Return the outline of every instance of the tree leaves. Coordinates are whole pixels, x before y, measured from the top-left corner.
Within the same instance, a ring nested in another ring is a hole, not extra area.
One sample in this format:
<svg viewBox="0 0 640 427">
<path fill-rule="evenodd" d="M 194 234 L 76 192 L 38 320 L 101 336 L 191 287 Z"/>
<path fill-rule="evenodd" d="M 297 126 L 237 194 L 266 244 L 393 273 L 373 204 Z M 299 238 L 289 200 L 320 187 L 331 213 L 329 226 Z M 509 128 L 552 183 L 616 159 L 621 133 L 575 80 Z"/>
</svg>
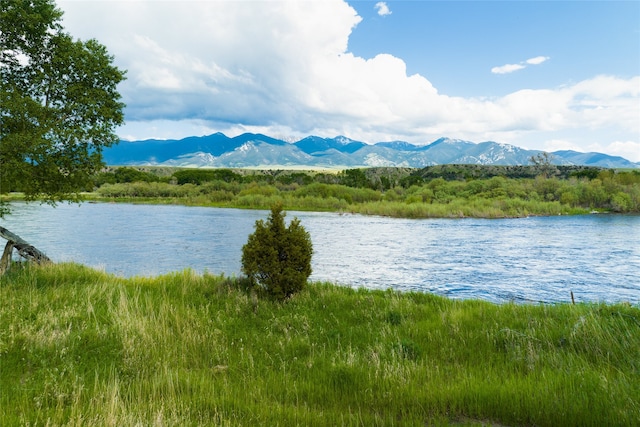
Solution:
<svg viewBox="0 0 640 427">
<path fill-rule="evenodd" d="M 95 40 L 79 41 L 66 34 L 59 22 L 62 15 L 51 0 L 35 0 L 29 1 L 11 0 L 0 3 L 0 100 L 2 107 L 0 111 L 0 194 L 12 191 L 23 191 L 27 199 L 40 197 L 50 202 L 76 199 L 79 192 L 90 186 L 92 175 L 102 167 L 101 150 L 118 141 L 114 129 L 124 122 L 123 105 L 117 86 L 124 78 L 124 72 L 113 65 L 113 57 L 108 55 L 107 49 Z"/>
</svg>

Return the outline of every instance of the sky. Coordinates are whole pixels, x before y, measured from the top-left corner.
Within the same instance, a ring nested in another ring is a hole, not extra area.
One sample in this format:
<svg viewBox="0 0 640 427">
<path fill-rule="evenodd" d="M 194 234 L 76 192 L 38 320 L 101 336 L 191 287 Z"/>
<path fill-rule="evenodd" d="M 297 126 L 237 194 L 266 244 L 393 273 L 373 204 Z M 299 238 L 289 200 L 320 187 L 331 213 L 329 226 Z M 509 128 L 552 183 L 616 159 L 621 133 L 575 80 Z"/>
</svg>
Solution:
<svg viewBox="0 0 640 427">
<path fill-rule="evenodd" d="M 421 145 L 445 137 L 477 142 L 494 141 L 534 150 L 600 152 L 640 162 L 640 1 L 460 1 L 226 0 L 58 0 L 66 30 L 79 39 L 95 38 L 107 47 L 117 66 L 127 70 L 127 79 L 119 88 L 126 105 L 126 124 L 117 130 L 122 140 L 173 139 L 222 132 L 232 137 L 250 131 L 293 141 L 309 135 L 325 137 L 343 136 L 368 143 L 399 140 Z"/>
</svg>

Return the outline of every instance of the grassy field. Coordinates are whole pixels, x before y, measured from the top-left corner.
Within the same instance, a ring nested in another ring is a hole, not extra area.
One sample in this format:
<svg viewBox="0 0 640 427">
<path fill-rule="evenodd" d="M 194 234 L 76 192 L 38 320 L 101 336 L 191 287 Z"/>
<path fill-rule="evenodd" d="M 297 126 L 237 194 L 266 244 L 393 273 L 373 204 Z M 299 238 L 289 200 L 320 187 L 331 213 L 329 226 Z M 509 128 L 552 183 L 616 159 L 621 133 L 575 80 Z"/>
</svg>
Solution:
<svg viewBox="0 0 640 427">
<path fill-rule="evenodd" d="M 73 264 L 15 268 L 0 279 L 0 425 L 45 426 L 183 426 L 230 425 L 306 426 L 373 425 L 634 426 L 640 421 L 640 307 L 623 304 L 525 305 L 450 300 L 429 294 L 358 290 L 316 282 L 283 304 L 255 298 L 239 289 L 234 279 L 186 271 L 160 277 L 123 279 Z"/>
</svg>

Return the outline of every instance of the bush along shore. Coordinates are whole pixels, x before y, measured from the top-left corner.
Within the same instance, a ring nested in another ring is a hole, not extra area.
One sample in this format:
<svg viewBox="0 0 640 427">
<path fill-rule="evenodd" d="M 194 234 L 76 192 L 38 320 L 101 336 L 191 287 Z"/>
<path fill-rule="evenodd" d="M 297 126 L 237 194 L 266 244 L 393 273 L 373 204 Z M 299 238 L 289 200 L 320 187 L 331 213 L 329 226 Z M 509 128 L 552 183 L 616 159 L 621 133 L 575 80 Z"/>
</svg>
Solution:
<svg viewBox="0 0 640 427">
<path fill-rule="evenodd" d="M 450 217 L 476 217 L 489 218 L 522 217 L 535 215 L 583 214 L 593 212 L 640 213 L 640 171 L 627 171 L 571 166 L 499 166 L 443 165 L 420 169 L 385 168 L 353 169 L 332 173 L 277 170 L 268 171 L 219 169 L 122 168 L 111 169 L 96 177 L 94 190 L 88 197 L 94 200 L 265 209 L 277 203 L 290 210 L 336 211 L 411 218 Z"/>
<path fill-rule="evenodd" d="M 640 308 L 625 304 L 498 305 L 474 300 L 451 300 L 429 294 L 355 289 L 315 282 L 283 302 L 258 298 L 244 290 L 240 279 L 185 271 L 153 278 L 138 277 L 124 279 L 71 263 L 41 266 L 16 266 L 0 279 L 0 425 L 99 426 L 166 425 L 374 426 L 413 425 L 588 426 L 636 426 L 640 417 Z"/>
</svg>

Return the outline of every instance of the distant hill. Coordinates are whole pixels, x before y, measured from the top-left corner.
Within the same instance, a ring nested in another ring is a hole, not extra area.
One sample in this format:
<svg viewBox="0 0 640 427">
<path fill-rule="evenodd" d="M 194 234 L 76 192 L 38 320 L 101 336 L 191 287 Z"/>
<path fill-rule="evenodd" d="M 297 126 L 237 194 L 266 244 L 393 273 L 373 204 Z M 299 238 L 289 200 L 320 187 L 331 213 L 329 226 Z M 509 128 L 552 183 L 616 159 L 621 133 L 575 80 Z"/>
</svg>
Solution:
<svg viewBox="0 0 640 427">
<path fill-rule="evenodd" d="M 179 140 L 121 141 L 118 145 L 105 149 L 103 153 L 105 162 L 110 165 L 157 165 L 191 167 L 323 167 L 345 168 L 366 167 L 410 167 L 417 168 L 445 164 L 514 165 L 528 165 L 531 157 L 541 153 L 536 150 L 527 150 L 511 145 L 488 141 L 479 143 L 449 138 L 441 138 L 426 145 L 415 145 L 404 141 L 382 142 L 370 144 L 340 136 L 333 138 L 310 136 L 293 143 L 260 134 L 247 133 L 231 138 L 221 133 L 198 137 L 189 137 Z M 635 163 L 620 157 L 597 153 L 583 153 L 564 150 L 553 152 L 553 163 L 559 165 L 581 165 L 614 168 L 640 168 L 640 163 Z"/>
</svg>

